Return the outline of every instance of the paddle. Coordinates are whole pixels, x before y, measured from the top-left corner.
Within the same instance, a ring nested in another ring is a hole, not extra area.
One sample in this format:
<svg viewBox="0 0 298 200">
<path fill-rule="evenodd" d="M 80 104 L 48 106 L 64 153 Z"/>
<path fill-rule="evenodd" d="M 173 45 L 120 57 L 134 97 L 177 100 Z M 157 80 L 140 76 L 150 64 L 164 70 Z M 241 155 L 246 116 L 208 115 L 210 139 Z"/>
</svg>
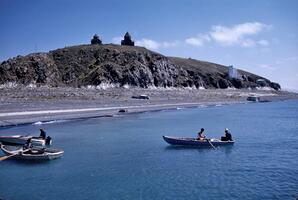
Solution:
<svg viewBox="0 0 298 200">
<path fill-rule="evenodd" d="M 0 161 L 2 161 L 15 156 L 28 151 L 32 149 L 26 149 L 26 150 L 18 152 L 19 153 L 13 153 L 15 154 L 8 155 L 1 157 L 0 156 Z"/>
<path fill-rule="evenodd" d="M 5 156 L 1 157 L 0 156 L 0 161 L 2 161 L 14 156 L 18 155 L 18 154 L 21 152 L 17 153 Z"/>
<path fill-rule="evenodd" d="M 216 149 L 216 147 L 211 143 L 210 139 L 206 139 L 210 145 L 213 149 Z"/>
</svg>

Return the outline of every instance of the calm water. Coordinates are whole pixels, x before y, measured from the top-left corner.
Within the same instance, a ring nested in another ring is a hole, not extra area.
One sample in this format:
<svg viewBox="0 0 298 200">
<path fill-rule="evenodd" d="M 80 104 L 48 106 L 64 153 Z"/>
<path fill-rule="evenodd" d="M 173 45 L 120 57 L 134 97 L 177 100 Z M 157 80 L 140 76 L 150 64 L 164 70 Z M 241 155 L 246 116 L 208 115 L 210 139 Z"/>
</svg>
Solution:
<svg viewBox="0 0 298 200">
<path fill-rule="evenodd" d="M 298 195 L 298 101 L 265 103 L 186 109 L 138 114 L 121 117 L 82 120 L 60 123 L 20 126 L 7 129 L 0 129 L 0 135 L 11 133 L 37 133 L 40 127 L 45 128 L 48 134 L 54 138 L 54 147 L 65 149 L 65 155 L 60 159 L 43 163 L 32 163 L 9 160 L 0 163 L 0 198 L 9 200 L 46 199 L 173 199 L 296 199 Z M 223 134 L 224 127 L 228 127 L 237 141 L 233 147 L 222 147 L 216 150 L 208 149 L 172 148 L 162 140 L 162 135 L 187 136 L 194 136 L 201 127 L 205 128 L 208 137 L 218 137 Z"/>
</svg>

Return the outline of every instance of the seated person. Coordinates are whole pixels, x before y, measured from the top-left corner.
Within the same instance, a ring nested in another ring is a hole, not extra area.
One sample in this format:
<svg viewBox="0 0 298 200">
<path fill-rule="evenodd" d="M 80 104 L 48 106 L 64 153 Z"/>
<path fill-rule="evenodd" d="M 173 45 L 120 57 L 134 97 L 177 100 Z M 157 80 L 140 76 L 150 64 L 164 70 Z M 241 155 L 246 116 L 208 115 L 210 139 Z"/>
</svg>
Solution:
<svg viewBox="0 0 298 200">
<path fill-rule="evenodd" d="M 221 141 L 233 141 L 232 136 L 228 129 L 226 127 L 225 132 L 225 136 L 223 136 L 221 137 Z"/>
<path fill-rule="evenodd" d="M 45 140 L 45 144 L 47 145 L 51 145 L 52 143 L 52 138 L 49 136 L 47 136 Z"/>
<path fill-rule="evenodd" d="M 45 139 L 46 139 L 46 132 L 42 129 L 40 129 L 40 138 Z"/>
<path fill-rule="evenodd" d="M 203 129 L 202 127 L 200 132 L 198 132 L 198 136 L 197 140 L 205 140 L 206 138 L 206 136 L 204 134 L 204 127 Z"/>
<path fill-rule="evenodd" d="M 31 138 L 29 138 L 23 146 L 23 150 L 29 149 L 32 148 Z"/>
</svg>

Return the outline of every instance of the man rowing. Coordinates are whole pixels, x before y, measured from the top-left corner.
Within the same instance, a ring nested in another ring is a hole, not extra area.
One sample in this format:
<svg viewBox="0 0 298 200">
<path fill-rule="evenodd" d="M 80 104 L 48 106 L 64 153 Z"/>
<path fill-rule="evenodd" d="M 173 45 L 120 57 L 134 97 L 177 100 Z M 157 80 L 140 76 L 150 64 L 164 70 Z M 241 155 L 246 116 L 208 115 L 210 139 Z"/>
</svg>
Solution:
<svg viewBox="0 0 298 200">
<path fill-rule="evenodd" d="M 198 136 L 197 140 L 205 140 L 206 138 L 206 136 L 204 134 L 204 127 L 203 129 L 202 127 L 200 132 L 198 132 Z"/>
</svg>

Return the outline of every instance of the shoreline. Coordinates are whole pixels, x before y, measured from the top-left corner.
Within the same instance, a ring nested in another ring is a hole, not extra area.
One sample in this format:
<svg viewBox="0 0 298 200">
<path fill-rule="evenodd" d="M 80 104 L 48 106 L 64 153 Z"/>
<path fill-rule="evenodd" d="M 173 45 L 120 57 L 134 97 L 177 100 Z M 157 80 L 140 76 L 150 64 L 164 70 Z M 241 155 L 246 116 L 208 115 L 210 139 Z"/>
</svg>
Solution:
<svg viewBox="0 0 298 200">
<path fill-rule="evenodd" d="M 124 116 L 134 114 L 149 112 L 155 112 L 167 110 L 176 110 L 181 109 L 207 107 L 229 105 L 245 103 L 247 102 L 232 102 L 228 103 L 222 102 L 216 103 L 188 103 L 166 104 L 155 105 L 135 106 L 112 107 L 106 108 L 89 108 L 85 109 L 65 110 L 50 110 L 34 111 L 24 112 L 4 113 L 0 113 L 0 128 L 11 127 L 22 125 L 31 124 L 44 124 L 57 122 L 61 121 L 65 122 L 67 121 L 84 119 L 93 118 L 112 117 L 119 116 Z M 120 109 L 124 109 L 129 111 L 123 113 L 119 112 Z M 11 117 L 11 119 L 2 120 L 3 117 Z M 27 118 L 20 119 L 19 116 L 23 116 Z"/>
<path fill-rule="evenodd" d="M 254 95 L 260 96 L 262 100 L 273 101 L 277 101 L 294 99 L 298 99 L 298 94 L 281 91 L 238 90 L 202 90 L 176 89 L 166 90 L 168 89 L 154 89 L 156 90 L 135 88 L 128 89 L 118 88 L 112 88 L 105 90 L 96 90 L 72 88 L 17 88 L 9 89 L 5 88 L 0 90 L 1 97 L 0 102 L 0 127 L 8 127 L 27 124 L 32 124 L 38 122 L 46 122 L 62 120 L 70 120 L 101 117 L 110 117 L 118 115 L 124 115 L 136 113 L 174 109 L 181 108 L 200 107 L 216 105 L 220 105 L 246 103 L 247 96 Z M 130 98 L 134 95 L 140 95 L 145 94 L 149 96 L 149 99 L 136 99 Z M 120 108 L 128 112 L 119 112 Z"/>
</svg>

